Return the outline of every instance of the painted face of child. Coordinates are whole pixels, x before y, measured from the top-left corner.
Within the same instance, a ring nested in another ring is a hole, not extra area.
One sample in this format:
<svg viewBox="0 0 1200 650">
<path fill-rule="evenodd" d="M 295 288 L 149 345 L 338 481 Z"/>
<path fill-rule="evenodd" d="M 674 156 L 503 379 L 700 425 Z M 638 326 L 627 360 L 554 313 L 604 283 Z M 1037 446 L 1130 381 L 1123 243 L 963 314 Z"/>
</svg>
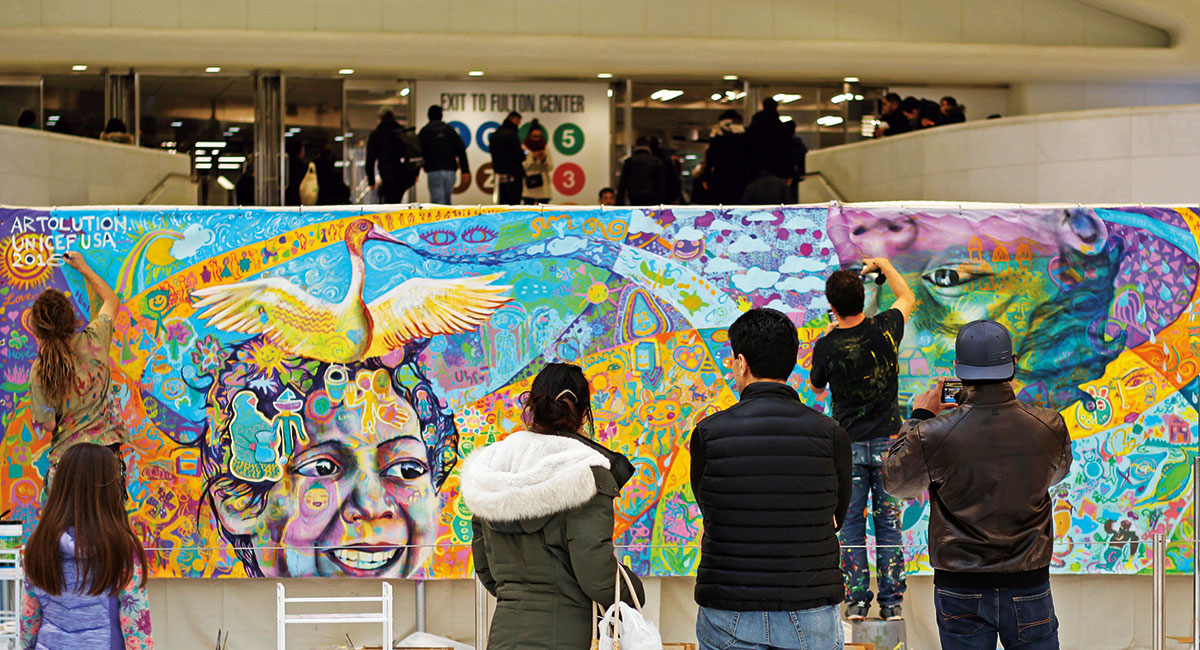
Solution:
<svg viewBox="0 0 1200 650">
<path fill-rule="evenodd" d="M 267 503 L 253 537 L 259 564 L 264 575 L 276 577 L 296 576 L 409 577 L 419 570 L 430 555 L 435 536 L 435 522 L 440 506 L 432 481 L 425 445 L 416 411 L 393 391 L 383 370 L 360 370 L 354 381 L 347 384 L 344 398 L 320 415 L 307 408 L 303 420 L 308 441 L 298 446 L 284 469 L 283 477 L 267 495 Z"/>
</svg>

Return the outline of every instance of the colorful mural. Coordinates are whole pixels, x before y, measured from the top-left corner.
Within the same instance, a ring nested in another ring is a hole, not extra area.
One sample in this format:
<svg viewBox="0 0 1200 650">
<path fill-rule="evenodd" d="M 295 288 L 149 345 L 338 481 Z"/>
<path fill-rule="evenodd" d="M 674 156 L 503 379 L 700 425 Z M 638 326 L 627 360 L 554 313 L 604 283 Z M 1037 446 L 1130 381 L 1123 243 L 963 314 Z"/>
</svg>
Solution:
<svg viewBox="0 0 1200 650">
<path fill-rule="evenodd" d="M 788 313 L 800 329 L 802 348 L 793 383 L 812 404 L 806 373 L 812 344 L 827 323 L 823 280 L 834 268 L 857 265 L 864 255 L 889 255 L 920 297 L 901 350 L 905 399 L 952 369 L 953 337 L 961 324 L 987 315 L 1014 330 L 1022 398 L 1061 410 L 1075 437 L 1076 468 L 1056 493 L 1057 572 L 1128 573 L 1146 570 L 1148 549 L 1137 542 L 1156 532 L 1191 538 L 1190 467 L 1196 455 L 1197 352 L 1194 346 L 1200 220 L 1191 209 L 905 209 L 874 205 L 727 209 L 426 209 L 384 213 L 269 209 L 0 209 L 0 426 L 0 510 L 11 509 L 31 527 L 39 507 L 49 437 L 34 428 L 26 405 L 30 362 L 36 353 L 26 313 L 35 295 L 49 285 L 69 292 L 84 317 L 90 309 L 81 277 L 61 264 L 61 251 L 79 250 L 122 297 L 112 357 L 116 405 L 135 439 L 127 450 L 133 524 L 152 549 L 154 574 L 163 577 L 320 576 L 462 577 L 470 574 L 470 516 L 458 495 L 457 470 L 466 454 L 520 426 L 519 397 L 546 361 L 578 362 L 592 382 L 599 440 L 631 457 L 638 472 L 620 496 L 615 533 L 622 553 L 642 575 L 685 575 L 695 571 L 701 522 L 688 483 L 687 439 L 695 420 L 735 402 L 725 327 L 747 307 L 770 306 Z M 924 548 L 927 504 L 917 501 L 903 511 L 910 571 L 930 570 Z M 869 284 L 871 308 L 886 308 L 891 296 Z M 1191 571 L 1190 553 L 1169 554 L 1175 571 Z"/>
</svg>

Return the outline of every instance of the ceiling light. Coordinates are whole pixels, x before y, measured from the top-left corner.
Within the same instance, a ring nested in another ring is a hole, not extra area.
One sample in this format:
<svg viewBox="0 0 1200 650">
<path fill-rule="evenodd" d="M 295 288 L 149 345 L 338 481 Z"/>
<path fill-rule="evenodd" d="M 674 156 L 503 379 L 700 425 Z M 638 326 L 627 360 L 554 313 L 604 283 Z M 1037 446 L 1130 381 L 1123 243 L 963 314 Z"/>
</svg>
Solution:
<svg viewBox="0 0 1200 650">
<path fill-rule="evenodd" d="M 346 138 L 350 138 L 355 134 L 352 132 L 346 132 L 342 135 Z"/>
<path fill-rule="evenodd" d="M 670 101 L 683 95 L 685 91 L 679 90 L 661 89 L 651 94 L 649 98 L 662 102 Z"/>
<path fill-rule="evenodd" d="M 795 102 L 803 97 L 799 94 L 777 93 L 773 97 L 776 101 L 783 104 Z"/>
<path fill-rule="evenodd" d="M 222 68 L 215 66 L 210 66 L 205 68 L 205 72 L 208 73 L 217 73 L 221 72 Z"/>
<path fill-rule="evenodd" d="M 223 141 L 197 141 L 194 146 L 197 148 L 210 148 L 217 149 L 226 147 L 227 143 Z"/>
<path fill-rule="evenodd" d="M 77 65 L 73 65 L 71 69 L 74 71 L 85 71 L 88 69 L 88 65 L 78 64 Z"/>
<path fill-rule="evenodd" d="M 857 101 L 862 101 L 864 98 L 864 96 L 862 95 L 856 94 L 853 98 Z"/>
<path fill-rule="evenodd" d="M 607 89 L 607 95 L 609 98 L 613 97 L 614 93 L 613 89 L 612 88 L 608 88 L 610 89 Z"/>
<path fill-rule="evenodd" d="M 856 83 L 860 81 L 859 77 L 849 76 L 848 77 L 844 77 L 843 81 L 846 83 Z"/>
<path fill-rule="evenodd" d="M 196 170 L 197 169 L 212 169 L 212 164 L 210 163 L 199 163 L 195 165 Z"/>
<path fill-rule="evenodd" d="M 51 115 L 47 117 L 47 121 L 56 121 L 60 119 L 60 115 Z"/>
<path fill-rule="evenodd" d="M 609 79 L 613 77 L 613 73 L 598 73 L 596 76 L 601 79 Z"/>
<path fill-rule="evenodd" d="M 781 122 L 789 122 L 793 121 L 793 117 L 789 115 L 784 115 L 779 118 Z"/>
<path fill-rule="evenodd" d="M 235 133 L 240 131 L 240 127 L 236 126 L 232 126 L 228 128 L 228 132 Z"/>
<path fill-rule="evenodd" d="M 849 94 L 839 94 L 831 98 L 831 102 L 835 104 L 842 103 L 853 96 Z"/>
<path fill-rule="evenodd" d="M 207 156 L 195 156 L 195 162 L 200 163 L 206 163 L 212 161 L 211 157 Z"/>
<path fill-rule="evenodd" d="M 711 100 L 714 101 L 719 101 L 722 99 L 722 95 L 719 93 L 713 93 L 711 96 Z"/>
<path fill-rule="evenodd" d="M 284 134 L 284 137 L 289 138 L 293 137 L 296 134 L 293 132 L 288 132 Z"/>
<path fill-rule="evenodd" d="M 745 97 L 747 93 L 744 91 L 739 91 L 732 96 L 732 99 L 736 100 L 741 99 Z"/>
<path fill-rule="evenodd" d="M 480 77 L 485 75 L 484 71 L 477 70 L 473 70 L 468 72 L 468 76 L 475 77 Z"/>
<path fill-rule="evenodd" d="M 406 87 L 400 91 L 400 96 L 402 97 L 406 97 L 410 94 L 411 90 L 410 88 Z"/>
<path fill-rule="evenodd" d="M 223 189 L 231 191 L 235 189 L 235 185 L 226 177 L 223 175 L 217 177 L 217 182 Z"/>
<path fill-rule="evenodd" d="M 844 121 L 842 117 L 838 116 L 829 115 L 821 117 L 816 120 L 816 123 L 821 126 L 835 126 L 842 123 Z"/>
<path fill-rule="evenodd" d="M 344 136 L 339 136 L 341 135 L 337 136 L 334 139 L 335 142 L 341 142 L 345 140 Z"/>
<path fill-rule="evenodd" d="M 739 79 L 738 75 L 735 75 L 731 74 L 729 75 L 725 75 L 723 76 L 723 80 L 730 81 L 734 81 Z"/>
<path fill-rule="evenodd" d="M 171 121 L 170 126 L 174 128 L 178 128 L 183 126 L 183 122 L 178 120 L 176 121 Z"/>
<path fill-rule="evenodd" d="M 217 165 L 217 169 L 239 169 L 241 165 L 234 163 L 222 163 Z"/>
<path fill-rule="evenodd" d="M 354 74 L 355 70 L 350 68 L 344 68 L 338 70 L 338 74 L 343 75 L 350 75 Z"/>
<path fill-rule="evenodd" d="M 246 158 L 244 155 L 234 155 L 232 156 L 221 156 L 218 160 L 218 162 L 223 163 L 234 163 L 245 162 Z"/>
</svg>

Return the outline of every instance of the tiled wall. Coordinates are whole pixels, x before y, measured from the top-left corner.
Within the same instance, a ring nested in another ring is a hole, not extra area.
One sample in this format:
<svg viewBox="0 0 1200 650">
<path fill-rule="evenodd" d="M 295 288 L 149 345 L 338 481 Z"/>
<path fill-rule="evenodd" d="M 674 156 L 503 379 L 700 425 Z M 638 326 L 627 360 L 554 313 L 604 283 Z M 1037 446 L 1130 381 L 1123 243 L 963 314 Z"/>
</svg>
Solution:
<svg viewBox="0 0 1200 650">
<path fill-rule="evenodd" d="M 984 201 L 1027 203 L 1149 203 L 1193 205 L 1200 202 L 1200 111 L 1200 104 L 1057 113 L 974 122 L 815 151 L 808 155 L 808 171 L 821 173 L 848 201 L 903 200 Z"/>
<path fill-rule="evenodd" d="M 0 184 L 0 204 L 19 206 L 45 206 L 137 204 L 166 176 L 172 173 L 185 175 L 189 174 L 189 158 L 185 155 L 173 155 L 155 150 L 29 129 L 0 126 Z M 190 205 L 197 202 L 194 184 L 176 181 L 171 183 L 155 200 L 156 204 Z"/>
<path fill-rule="evenodd" d="M 866 41 L 1003 43 L 1037 45 L 1139 46 L 1164 47 L 1170 39 L 1164 30 L 1073 0 L 741 0 L 734 4 L 712 0 L 369 0 L 6 0 L 0 27 L 80 27 L 286 30 L 525 34 L 561 34 Z"/>
</svg>

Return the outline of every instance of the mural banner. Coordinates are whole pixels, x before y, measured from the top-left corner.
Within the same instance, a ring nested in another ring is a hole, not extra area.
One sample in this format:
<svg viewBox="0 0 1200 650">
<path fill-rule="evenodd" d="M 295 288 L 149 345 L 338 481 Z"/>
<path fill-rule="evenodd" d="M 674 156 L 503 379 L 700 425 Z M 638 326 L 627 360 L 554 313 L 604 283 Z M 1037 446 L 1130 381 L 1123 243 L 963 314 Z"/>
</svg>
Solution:
<svg viewBox="0 0 1200 650">
<path fill-rule="evenodd" d="M 63 251 L 79 251 L 121 297 L 111 352 L 114 386 L 110 407 L 133 434 L 126 451 L 132 524 L 151 549 L 153 575 L 160 577 L 324 576 L 458 578 L 471 576 L 469 513 L 458 494 L 458 470 L 469 453 L 521 427 L 520 397 L 544 362 L 579 363 L 593 385 L 597 439 L 630 457 L 638 471 L 617 502 L 615 537 L 620 553 L 641 575 L 690 575 L 696 569 L 702 524 L 689 484 L 688 436 L 698 419 L 735 403 L 726 327 L 746 308 L 768 306 L 789 314 L 799 329 L 802 350 L 791 381 L 808 403 L 827 410 L 807 383 L 812 345 L 828 322 L 823 280 L 835 269 L 860 265 L 864 256 L 888 255 L 919 296 L 900 349 L 902 406 L 938 376 L 952 374 L 954 334 L 966 322 L 988 316 L 1011 328 L 1018 358 L 1017 387 L 1023 399 L 1061 411 L 1074 437 L 1074 470 L 1055 491 L 1056 572 L 1132 574 L 1149 570 L 1148 535 L 1191 539 L 1190 474 L 1197 451 L 1197 213 L 1181 208 L 896 207 L 876 204 L 755 208 L 426 208 L 383 213 L 359 206 L 327 210 L 164 208 L 0 209 L 0 426 L 0 506 L 32 529 L 40 509 L 50 435 L 35 424 L 27 396 L 35 350 L 28 307 L 47 286 L 66 291 L 85 320 L 94 306 L 80 275 L 61 263 Z M 927 503 L 917 499 L 902 510 L 909 571 L 930 572 L 926 542 Z M 889 307 L 891 292 L 868 282 L 868 312 Z M 1168 552 L 1171 571 L 1191 572 L 1191 555 Z"/>
</svg>

